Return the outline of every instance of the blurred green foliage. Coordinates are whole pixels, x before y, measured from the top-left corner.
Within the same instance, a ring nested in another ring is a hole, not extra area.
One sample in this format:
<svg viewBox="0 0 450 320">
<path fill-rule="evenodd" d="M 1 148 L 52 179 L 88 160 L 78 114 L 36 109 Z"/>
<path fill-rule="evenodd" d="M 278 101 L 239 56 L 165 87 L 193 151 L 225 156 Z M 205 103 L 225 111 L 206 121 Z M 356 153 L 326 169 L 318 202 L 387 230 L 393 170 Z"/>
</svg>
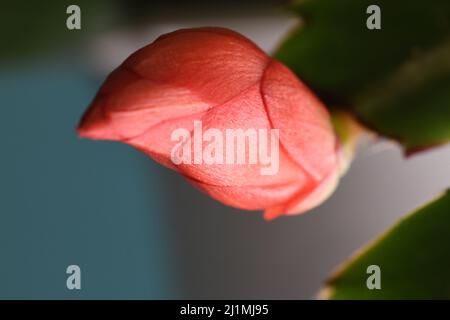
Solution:
<svg viewBox="0 0 450 320">
<path fill-rule="evenodd" d="M 84 0 L 73 1 L 65 0 L 57 1 L 5 1 L 1 4 L 0 33 L 0 58 L 3 60 L 27 58 L 39 58 L 43 53 L 47 53 L 52 50 L 59 49 L 69 43 L 74 44 L 84 38 L 94 35 L 106 20 L 110 12 L 113 1 L 101 0 L 92 1 Z M 81 18 L 82 26 L 81 30 L 68 30 L 66 26 L 66 20 L 69 16 L 66 12 L 67 7 L 73 4 L 78 5 L 81 9 Z"/>
<path fill-rule="evenodd" d="M 195 18 L 208 17 L 212 15 L 219 16 L 226 14 L 231 17 L 238 11 L 251 15 L 259 15 L 261 6 L 276 5 L 278 0 L 247 0 L 243 2 L 238 0 L 217 0 L 213 1 L 199 0 L 186 1 L 182 0 L 173 0 L 169 1 L 161 0 L 97 0 L 93 1 L 83 0 L 72 1 L 62 0 L 27 1 L 23 0 L 3 0 L 0 5 L 0 59 L 38 59 L 47 54 L 58 50 L 71 49 L 81 41 L 101 36 L 103 31 L 109 32 L 122 28 L 134 28 L 144 25 L 160 24 L 184 21 L 188 18 Z M 81 8 L 81 18 L 82 26 L 81 30 L 67 30 L 66 25 L 66 20 L 69 15 L 66 12 L 67 7 L 74 4 Z"/>
<path fill-rule="evenodd" d="M 289 35 L 275 54 L 277 58 L 289 66 L 304 81 L 314 89 L 330 108 L 339 108 L 352 111 L 365 125 L 381 134 L 395 139 L 402 143 L 407 152 L 444 143 L 450 140 L 450 1 L 446 0 L 415 1 L 369 0 L 305 0 L 293 2 L 291 9 L 302 18 L 301 25 Z M 371 15 L 366 13 L 367 6 L 377 4 L 381 10 L 381 30 L 369 30 L 366 26 L 366 20 Z"/>
<path fill-rule="evenodd" d="M 448 275 L 450 268 L 450 235 L 448 226 L 450 225 L 450 190 L 446 194 L 410 215 L 406 217 L 380 238 L 344 265 L 338 273 L 329 281 L 327 289 L 328 298 L 335 299 L 450 299 L 450 279 Z M 369 290 L 366 284 L 368 278 L 367 267 L 375 264 L 380 267 L 381 289 L 375 289 Z"/>
</svg>

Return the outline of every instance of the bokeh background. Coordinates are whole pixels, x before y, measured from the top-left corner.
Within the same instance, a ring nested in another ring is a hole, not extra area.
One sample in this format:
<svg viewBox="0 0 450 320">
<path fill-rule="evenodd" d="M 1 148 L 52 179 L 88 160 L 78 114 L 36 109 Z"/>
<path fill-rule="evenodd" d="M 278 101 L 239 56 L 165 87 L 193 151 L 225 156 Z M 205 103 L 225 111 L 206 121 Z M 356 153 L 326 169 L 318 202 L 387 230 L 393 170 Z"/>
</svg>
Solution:
<svg viewBox="0 0 450 320">
<path fill-rule="evenodd" d="M 408 212 L 448 187 L 450 180 L 450 146 L 443 147 L 405 158 L 397 144 L 367 136 L 360 146 L 353 165 L 330 200 L 318 208 L 302 216 L 283 217 L 270 222 L 264 221 L 259 212 L 245 212 L 219 204 L 193 188 L 178 175 L 158 165 L 134 149 L 118 143 L 89 141 L 78 138 L 74 129 L 104 78 L 132 52 L 152 41 L 161 34 L 185 27 L 204 26 L 219 26 L 231 28 L 249 37 L 268 53 L 272 52 L 289 30 L 300 21 L 287 12 L 279 1 L 100 1 L 67 1 L 31 2 L 21 1 L 2 2 L 0 13 L 0 93 L 1 101 L 0 134 L 2 140 L 0 152 L 0 298 L 57 299 L 100 298 L 123 299 L 314 299 L 327 276 L 356 250 Z M 66 27 L 66 7 L 71 4 L 80 5 L 82 14 L 82 30 L 69 31 Z M 66 267 L 72 264 L 80 265 L 82 273 L 82 290 L 66 289 Z"/>
</svg>

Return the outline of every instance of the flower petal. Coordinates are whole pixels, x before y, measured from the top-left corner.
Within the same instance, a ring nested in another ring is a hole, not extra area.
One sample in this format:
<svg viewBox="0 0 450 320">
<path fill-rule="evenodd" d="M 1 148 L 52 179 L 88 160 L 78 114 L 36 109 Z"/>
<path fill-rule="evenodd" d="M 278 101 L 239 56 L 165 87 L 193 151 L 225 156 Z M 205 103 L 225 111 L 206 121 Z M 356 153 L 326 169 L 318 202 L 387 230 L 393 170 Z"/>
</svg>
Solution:
<svg viewBox="0 0 450 320">
<path fill-rule="evenodd" d="M 330 117 L 325 107 L 311 92 L 290 70 L 280 63 L 272 61 L 265 70 L 261 88 L 267 111 L 272 126 L 280 129 L 280 141 L 290 156 L 314 178 L 320 181 L 331 172 L 336 165 L 336 139 L 333 133 Z"/>
</svg>

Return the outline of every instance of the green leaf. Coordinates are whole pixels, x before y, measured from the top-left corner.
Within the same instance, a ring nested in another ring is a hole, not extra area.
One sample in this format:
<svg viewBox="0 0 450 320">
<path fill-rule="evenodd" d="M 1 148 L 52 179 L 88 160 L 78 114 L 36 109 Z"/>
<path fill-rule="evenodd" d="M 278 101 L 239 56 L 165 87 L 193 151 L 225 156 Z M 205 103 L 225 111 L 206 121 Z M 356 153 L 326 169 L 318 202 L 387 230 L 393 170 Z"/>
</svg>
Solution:
<svg viewBox="0 0 450 320">
<path fill-rule="evenodd" d="M 450 228 L 450 190 L 438 199 L 403 219 L 390 230 L 352 259 L 341 267 L 339 272 L 329 281 L 327 288 L 323 291 L 327 298 L 334 299 L 450 299 Z M 381 289 L 367 289 L 367 279 L 372 275 L 367 273 L 367 267 L 376 264 L 380 269 Z"/>
<path fill-rule="evenodd" d="M 302 17 L 302 24 L 288 36 L 274 56 L 285 63 L 331 107 L 335 106 L 352 111 L 361 122 L 383 135 L 399 140 L 408 152 L 448 142 L 450 137 L 450 1 L 446 0 L 419 1 L 365 0 L 303 0 L 295 3 L 291 8 Z M 381 9 L 381 30 L 370 30 L 366 28 L 367 6 L 377 4 Z"/>
</svg>

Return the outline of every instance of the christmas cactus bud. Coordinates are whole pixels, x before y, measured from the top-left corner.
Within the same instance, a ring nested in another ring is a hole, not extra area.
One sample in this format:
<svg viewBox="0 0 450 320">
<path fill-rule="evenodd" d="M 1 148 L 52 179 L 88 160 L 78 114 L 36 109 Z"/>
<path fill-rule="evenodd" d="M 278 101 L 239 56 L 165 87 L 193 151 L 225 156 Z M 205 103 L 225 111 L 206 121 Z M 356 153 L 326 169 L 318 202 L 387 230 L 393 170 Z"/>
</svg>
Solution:
<svg viewBox="0 0 450 320">
<path fill-rule="evenodd" d="M 265 218 L 270 219 L 281 215 L 302 213 L 322 203 L 335 188 L 341 171 L 341 147 L 334 131 L 328 111 L 307 87 L 286 67 L 267 55 L 248 39 L 233 31 L 220 28 L 183 29 L 165 35 L 128 57 L 105 81 L 78 127 L 78 135 L 85 138 L 122 141 L 140 150 L 163 165 L 177 171 L 210 196 L 228 205 L 247 210 L 265 210 Z"/>
</svg>

